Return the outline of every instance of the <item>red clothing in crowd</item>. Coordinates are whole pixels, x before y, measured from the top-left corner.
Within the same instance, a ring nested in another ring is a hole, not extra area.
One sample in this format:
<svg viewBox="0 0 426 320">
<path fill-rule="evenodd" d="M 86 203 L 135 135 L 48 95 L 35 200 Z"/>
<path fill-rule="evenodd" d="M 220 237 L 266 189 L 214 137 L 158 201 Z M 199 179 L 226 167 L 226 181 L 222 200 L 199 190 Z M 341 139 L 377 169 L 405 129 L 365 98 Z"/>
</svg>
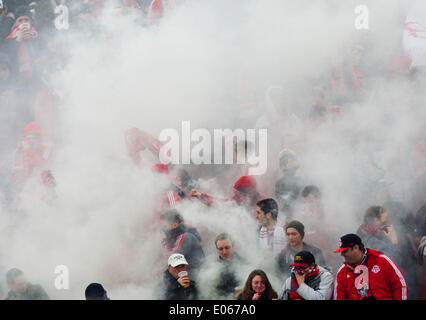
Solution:
<svg viewBox="0 0 426 320">
<path fill-rule="evenodd" d="M 362 264 L 368 268 L 368 273 L 367 278 L 364 274 L 359 275 L 355 273 L 355 267 L 345 263 L 338 271 L 336 276 L 334 296 L 334 300 L 361 300 L 362 298 L 355 287 L 356 277 L 364 276 L 364 281 L 368 282 L 371 293 L 376 300 L 406 300 L 408 293 L 407 285 L 404 277 L 401 271 L 391 259 L 378 251 L 367 248 L 367 256 L 365 260 Z"/>
<path fill-rule="evenodd" d="M 10 182 L 13 189 L 18 189 L 32 176 L 34 171 L 38 170 L 41 171 L 41 182 L 45 185 L 51 187 L 55 187 L 55 181 L 49 170 L 47 168 L 53 155 L 53 146 L 48 144 L 44 144 L 41 137 L 42 133 L 40 126 L 36 122 L 31 122 L 24 128 L 22 141 L 14 153 L 14 159 L 11 180 Z"/>
</svg>

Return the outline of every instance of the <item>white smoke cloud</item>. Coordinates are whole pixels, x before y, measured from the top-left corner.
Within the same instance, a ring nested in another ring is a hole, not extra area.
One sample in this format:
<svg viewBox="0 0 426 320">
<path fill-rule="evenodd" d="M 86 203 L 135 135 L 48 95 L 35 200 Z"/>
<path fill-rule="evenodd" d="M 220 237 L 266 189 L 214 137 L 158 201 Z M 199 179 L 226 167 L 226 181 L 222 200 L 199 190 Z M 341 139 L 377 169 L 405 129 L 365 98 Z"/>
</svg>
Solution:
<svg viewBox="0 0 426 320">
<path fill-rule="evenodd" d="M 158 205 L 158 197 L 171 182 L 165 177 L 156 175 L 148 169 L 135 168 L 126 154 L 123 131 L 136 126 L 156 136 L 162 129 L 171 127 L 179 129 L 181 121 L 190 119 L 192 128 L 254 127 L 266 104 L 264 91 L 272 85 L 282 86 L 291 105 L 285 106 L 302 118 L 306 118 L 310 108 L 313 83 L 344 58 L 342 53 L 353 43 L 363 42 L 367 61 L 377 66 L 381 59 L 397 53 L 403 30 L 397 19 L 405 14 L 406 2 L 363 1 L 370 9 L 371 31 L 355 31 L 354 26 L 356 1 L 341 2 L 268 0 L 270 1 L 189 1 L 167 12 L 158 25 L 140 26 L 133 18 L 108 11 L 93 23 L 98 31 L 81 33 L 73 28 L 65 35 L 66 51 L 70 59 L 66 67 L 53 75 L 49 82 L 61 96 L 60 111 L 60 137 L 52 170 L 56 178 L 58 198 L 48 205 L 31 191 L 23 195 L 22 213 L 1 212 L 3 221 L 0 239 L 1 265 L 3 270 L 20 267 L 31 281 L 41 283 L 53 299 L 84 299 L 84 288 L 91 282 L 102 282 L 112 299 L 151 299 L 153 290 L 166 267 L 166 259 L 161 255 L 160 234 L 150 229 L 152 208 Z M 329 220 L 335 222 L 342 234 L 354 231 L 367 205 L 358 203 L 359 185 L 355 181 L 361 165 L 359 159 L 365 159 L 364 151 L 381 148 L 380 162 L 395 186 L 405 186 L 401 200 L 408 201 L 407 195 L 413 186 L 406 152 L 422 135 L 426 110 L 420 106 L 424 93 L 412 90 L 412 84 L 391 81 L 385 77 L 374 81 L 376 88 L 362 103 L 345 106 L 342 118 L 319 129 L 304 146 L 305 153 L 300 154 L 305 183 L 320 185 Z M 256 250 L 256 222 L 251 214 L 225 203 L 209 208 L 195 201 L 178 206 L 187 224 L 196 227 L 203 237 L 203 247 L 210 260 L 215 255 L 214 238 L 218 233 L 228 232 L 236 239 L 238 252 L 251 262 L 242 272 L 244 281 L 252 269 L 265 267 L 277 292 L 284 281 L 273 276 L 274 261 L 263 258 Z M 238 105 L 238 83 L 242 81 L 252 88 L 259 107 L 253 111 L 258 116 L 244 120 Z M 193 171 L 202 177 L 200 189 L 220 198 L 231 196 L 232 186 L 219 184 L 215 177 L 194 167 Z M 61 291 L 54 288 L 54 267 L 65 264 L 70 269 L 70 289 Z M 217 271 L 214 263 L 206 267 L 202 292 L 208 294 Z M 272 176 L 266 196 L 273 197 L 277 168 L 273 166 L 268 173 Z M 281 141 L 273 141 L 274 146 L 267 155 L 274 160 L 281 149 Z M 385 62 L 378 70 L 388 70 Z"/>
</svg>

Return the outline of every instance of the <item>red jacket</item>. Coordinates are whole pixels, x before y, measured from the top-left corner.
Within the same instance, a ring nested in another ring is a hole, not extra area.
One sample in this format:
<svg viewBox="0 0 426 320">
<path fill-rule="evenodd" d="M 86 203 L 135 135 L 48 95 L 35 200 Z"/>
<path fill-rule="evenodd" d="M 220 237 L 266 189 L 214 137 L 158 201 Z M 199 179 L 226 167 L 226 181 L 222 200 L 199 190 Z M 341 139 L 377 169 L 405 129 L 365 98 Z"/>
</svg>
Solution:
<svg viewBox="0 0 426 320">
<path fill-rule="evenodd" d="M 406 300 L 408 292 L 406 281 L 401 271 L 392 260 L 381 252 L 367 248 L 367 256 L 365 260 L 362 264 L 368 268 L 368 276 L 366 277 L 362 273 L 359 275 L 355 273 L 355 267 L 345 264 L 341 266 L 337 273 L 335 284 L 334 297 L 335 300 L 361 300 L 362 298 L 355 286 L 356 278 L 363 277 L 364 281 L 368 283 L 371 293 L 376 300 Z"/>
</svg>

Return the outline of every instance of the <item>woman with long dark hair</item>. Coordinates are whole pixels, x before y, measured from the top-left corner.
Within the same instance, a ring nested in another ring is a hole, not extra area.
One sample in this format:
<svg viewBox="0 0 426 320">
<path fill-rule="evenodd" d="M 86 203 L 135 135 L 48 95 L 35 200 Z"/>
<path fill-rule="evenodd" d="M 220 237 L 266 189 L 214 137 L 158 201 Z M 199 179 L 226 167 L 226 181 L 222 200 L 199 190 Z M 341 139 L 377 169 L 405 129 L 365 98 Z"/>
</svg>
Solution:
<svg viewBox="0 0 426 320">
<path fill-rule="evenodd" d="M 248 277 L 243 289 L 241 293 L 238 294 L 237 299 L 240 300 L 268 300 L 277 299 L 278 296 L 276 292 L 272 287 L 269 281 L 265 272 L 261 270 L 257 269 L 257 270 L 252 271 Z"/>
</svg>

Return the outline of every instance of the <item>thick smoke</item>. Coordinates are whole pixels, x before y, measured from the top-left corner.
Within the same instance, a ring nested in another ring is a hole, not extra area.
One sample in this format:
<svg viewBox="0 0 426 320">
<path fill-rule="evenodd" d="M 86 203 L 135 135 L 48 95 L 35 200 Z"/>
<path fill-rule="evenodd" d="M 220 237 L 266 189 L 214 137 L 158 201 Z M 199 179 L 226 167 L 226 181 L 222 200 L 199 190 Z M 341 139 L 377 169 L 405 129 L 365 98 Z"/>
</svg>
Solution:
<svg viewBox="0 0 426 320">
<path fill-rule="evenodd" d="M 278 157 L 286 134 L 297 136 L 300 142 L 309 134 L 308 142 L 299 144 L 298 154 L 304 183 L 317 185 L 322 191 L 327 220 L 336 233 L 336 247 L 339 235 L 356 231 L 366 208 L 377 199 L 364 188 L 372 175 L 381 175 L 393 198 L 412 207 L 415 184 L 409 152 L 415 144 L 424 139 L 425 109 L 422 105 L 426 94 L 419 84 L 389 77 L 389 66 L 393 56 L 401 52 L 403 21 L 409 5 L 404 1 L 364 1 L 370 10 L 370 30 L 356 30 L 354 26 L 356 1 L 302 1 L 268 0 L 230 1 L 226 0 L 204 1 L 189 0 L 167 11 L 157 25 L 141 25 L 133 13 L 125 15 L 110 6 L 95 20 L 88 20 L 84 29 L 70 26 L 70 30 L 59 32 L 50 44 L 68 61 L 63 68 L 54 72 L 47 80 L 60 99 L 58 124 L 60 135 L 52 168 L 57 182 L 57 198 L 46 204 L 35 191 L 36 182 L 27 186 L 19 211 L 10 212 L 3 207 L 0 237 L 1 269 L 22 268 L 32 282 L 41 283 L 53 299 L 83 299 L 85 286 L 93 281 L 102 283 L 112 299 L 152 299 L 154 289 L 166 267 L 166 259 L 161 253 L 161 235 L 150 226 L 153 208 L 159 207 L 158 197 L 170 183 L 169 177 L 152 172 L 149 166 L 143 169 L 136 168 L 127 156 L 124 135 L 126 128 L 138 127 L 156 136 L 165 128 L 179 129 L 183 120 L 190 120 L 192 128 L 255 128 L 258 120 L 267 111 L 284 118 L 290 113 L 305 121 L 316 98 L 315 88 L 328 86 L 328 76 L 335 66 L 346 59 L 350 46 L 362 46 L 362 60 L 374 74 L 367 79 L 367 91 L 360 99 L 341 104 L 341 115 L 331 117 L 314 131 L 268 127 L 268 173 L 257 177 L 263 196 L 274 197 L 274 185 L 279 174 Z M 242 268 L 240 276 L 243 282 L 254 268 L 264 268 L 277 292 L 285 280 L 273 277 L 274 260 L 263 257 L 256 249 L 256 221 L 252 213 L 220 201 L 210 208 L 194 201 L 177 205 L 187 224 L 197 228 L 203 238 L 202 246 L 209 260 L 199 277 L 202 293 L 208 298 L 217 272 L 214 239 L 218 233 L 227 232 L 235 238 L 238 251 L 250 265 Z M 229 198 L 232 193 L 232 185 L 223 183 L 226 173 L 214 166 L 200 165 L 189 170 L 199 182 L 200 190 L 219 198 Z M 69 267 L 70 285 L 68 291 L 54 288 L 55 268 L 58 264 Z M 250 89 L 255 104 L 248 110 L 240 107 L 249 95 L 241 94 L 240 85 Z M 376 165 L 370 173 L 366 169 L 372 161 Z M 324 93 L 326 104 L 335 103 Z"/>
</svg>

